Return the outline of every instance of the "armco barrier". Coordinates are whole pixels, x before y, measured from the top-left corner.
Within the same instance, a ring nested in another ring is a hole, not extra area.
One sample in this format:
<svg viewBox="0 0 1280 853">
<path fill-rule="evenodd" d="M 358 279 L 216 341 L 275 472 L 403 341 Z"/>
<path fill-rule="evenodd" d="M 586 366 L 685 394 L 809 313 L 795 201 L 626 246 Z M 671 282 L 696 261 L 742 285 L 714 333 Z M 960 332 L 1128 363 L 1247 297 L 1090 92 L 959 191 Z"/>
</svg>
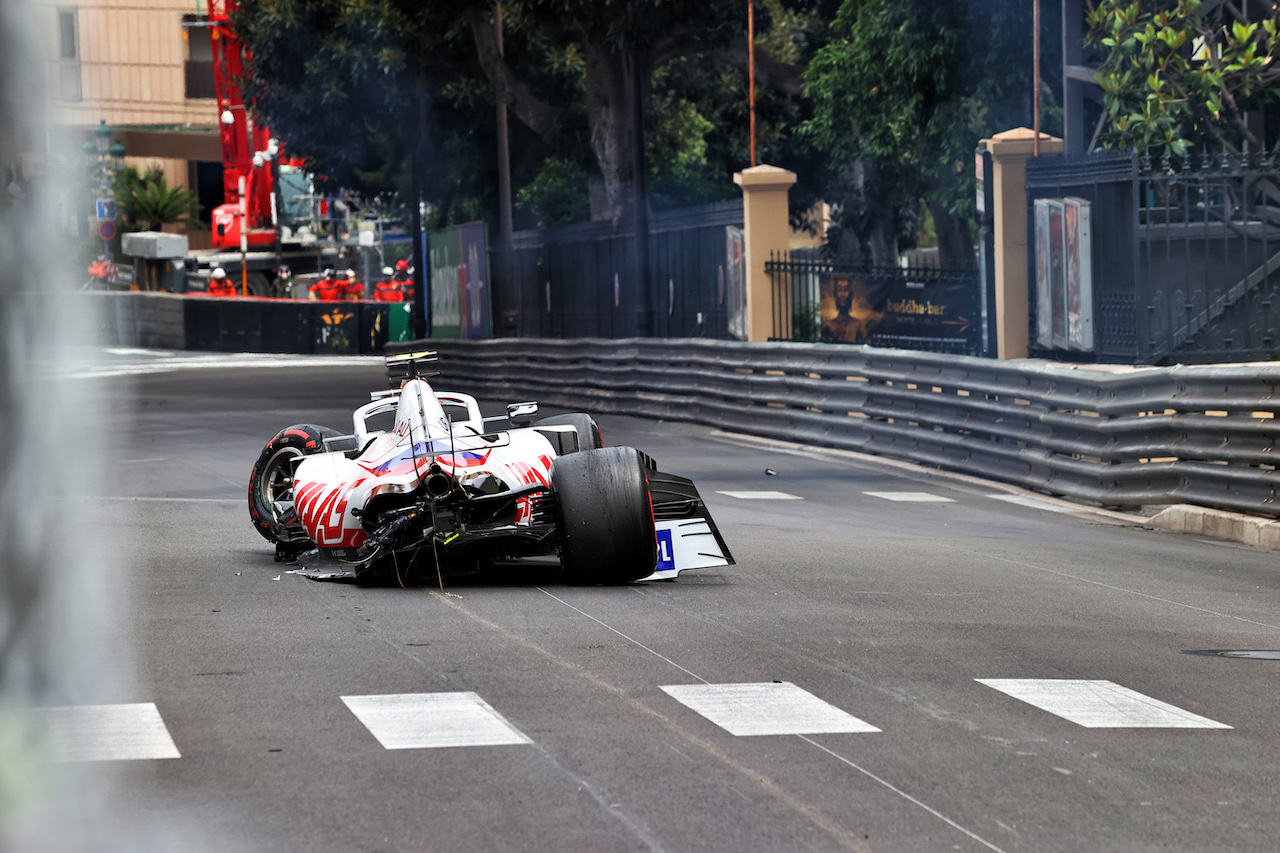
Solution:
<svg viewBox="0 0 1280 853">
<path fill-rule="evenodd" d="M 507 339 L 494 341 L 419 341 L 440 352 L 441 382 L 467 390 L 594 411 L 692 421 L 734 431 L 891 456 L 1113 506 L 1183 503 L 1280 516 L 1280 476 L 1275 467 L 1280 451 L 1280 364 L 1154 368 L 1081 368 L 1028 360 L 1006 362 L 881 348 L 798 344 L 756 344 L 703 340 L 557 340 Z"/>
</svg>

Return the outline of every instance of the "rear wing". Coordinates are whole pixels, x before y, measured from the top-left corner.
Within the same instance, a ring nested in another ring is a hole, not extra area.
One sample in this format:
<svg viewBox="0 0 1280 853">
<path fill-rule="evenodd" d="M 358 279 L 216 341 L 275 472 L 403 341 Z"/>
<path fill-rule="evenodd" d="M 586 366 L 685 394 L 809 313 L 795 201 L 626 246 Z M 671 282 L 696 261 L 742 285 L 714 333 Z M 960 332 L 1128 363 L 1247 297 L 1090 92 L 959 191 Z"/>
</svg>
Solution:
<svg viewBox="0 0 1280 853">
<path fill-rule="evenodd" d="M 388 380 L 395 381 L 420 378 L 436 374 L 433 372 L 426 372 L 421 369 L 421 365 L 435 362 L 439 359 L 437 352 L 423 349 L 389 355 L 385 359 Z"/>
</svg>

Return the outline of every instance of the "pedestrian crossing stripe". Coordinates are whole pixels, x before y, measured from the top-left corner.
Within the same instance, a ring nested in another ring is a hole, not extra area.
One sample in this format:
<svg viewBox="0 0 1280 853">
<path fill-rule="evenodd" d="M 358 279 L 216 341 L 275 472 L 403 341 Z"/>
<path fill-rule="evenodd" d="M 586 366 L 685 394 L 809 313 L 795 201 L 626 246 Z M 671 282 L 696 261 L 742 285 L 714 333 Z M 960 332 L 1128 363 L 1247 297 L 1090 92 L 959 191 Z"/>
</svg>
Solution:
<svg viewBox="0 0 1280 853">
<path fill-rule="evenodd" d="M 1189 712 L 1106 680 L 1034 679 L 975 679 L 980 683 L 1081 726 L 1089 728 L 1186 728 L 1229 729 L 1233 727 Z"/>
<path fill-rule="evenodd" d="M 1087 512 L 1090 508 L 1083 506 L 1074 506 L 1062 505 L 1022 495 L 1000 494 L 988 494 L 988 498 L 1029 508 L 1056 513 L 1074 513 Z"/>
<path fill-rule="evenodd" d="M 953 499 L 929 493 L 904 491 L 866 491 L 862 494 L 896 502 L 954 502 Z"/>
<path fill-rule="evenodd" d="M 150 703 L 52 707 L 36 709 L 37 725 L 46 739 L 52 759 L 59 762 L 75 762 L 125 760 L 175 759 L 181 756 L 155 704 Z"/>
<path fill-rule="evenodd" d="M 873 733 L 881 730 L 828 703 L 796 685 L 786 682 L 674 685 L 660 687 L 670 696 L 735 736 L 788 735 L 838 733 Z"/>
<path fill-rule="evenodd" d="M 341 696 L 341 700 L 385 750 L 528 744 L 534 742 L 474 692 Z M 838 733 L 875 733 L 881 730 L 789 682 L 748 683 L 673 685 L 659 687 L 663 692 L 734 736 L 803 735 Z M 182 757 L 154 702 L 129 704 L 69 706 L 33 709 L 33 717 L 53 760 L 63 762 L 169 759 Z M 974 681 L 1085 728 L 1174 728 L 1231 730 L 1232 726 L 1193 713 L 1106 680 L 1044 679 L 980 679 Z"/>
<path fill-rule="evenodd" d="M 767 490 L 759 491 L 728 491 L 718 490 L 717 494 L 725 495 L 733 498 L 745 500 L 803 500 L 803 497 L 780 491 L 771 491 Z"/>
<path fill-rule="evenodd" d="M 474 692 L 443 692 L 438 693 L 344 696 L 340 698 L 381 745 L 387 750 L 519 744 L 528 744 L 533 742 Z"/>
</svg>

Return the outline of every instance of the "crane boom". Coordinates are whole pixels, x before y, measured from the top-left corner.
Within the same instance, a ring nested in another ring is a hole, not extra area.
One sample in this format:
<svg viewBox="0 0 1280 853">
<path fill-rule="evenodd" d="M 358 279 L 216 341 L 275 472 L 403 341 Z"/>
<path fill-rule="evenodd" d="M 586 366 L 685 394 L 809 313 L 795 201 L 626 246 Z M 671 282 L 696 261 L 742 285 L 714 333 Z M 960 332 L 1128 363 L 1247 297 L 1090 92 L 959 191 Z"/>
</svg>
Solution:
<svg viewBox="0 0 1280 853">
<path fill-rule="evenodd" d="M 246 228 L 247 245 L 258 248 L 269 247 L 277 241 L 272 212 L 272 200 L 275 181 L 267 152 L 270 141 L 270 130 L 249 113 L 237 81 L 242 78 L 245 57 L 243 45 L 232 29 L 230 17 L 236 10 L 238 0 L 209 0 L 209 19 L 223 166 L 224 204 L 213 211 L 213 245 L 217 248 L 234 248 L 240 245 L 240 228 Z M 243 178 L 245 189 L 244 223 L 240 221 L 240 183 Z M 254 166 L 255 154 L 261 154 L 259 167 Z"/>
</svg>

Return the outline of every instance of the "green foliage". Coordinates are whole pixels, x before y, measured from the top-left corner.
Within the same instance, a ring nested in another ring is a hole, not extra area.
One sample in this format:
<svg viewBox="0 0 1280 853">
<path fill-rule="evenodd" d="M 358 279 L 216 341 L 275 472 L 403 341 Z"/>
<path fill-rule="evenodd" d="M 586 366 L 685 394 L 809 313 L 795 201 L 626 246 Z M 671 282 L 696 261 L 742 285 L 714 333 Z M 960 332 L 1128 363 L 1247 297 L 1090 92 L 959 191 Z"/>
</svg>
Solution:
<svg viewBox="0 0 1280 853">
<path fill-rule="evenodd" d="M 1210 139 L 1237 153 L 1246 141 L 1256 150 L 1262 142 L 1245 122 L 1245 115 L 1280 99 L 1277 32 L 1280 13 L 1274 5 L 1265 19 L 1251 22 L 1241 16 L 1232 4 L 1215 5 L 1206 12 L 1200 0 L 1100 0 L 1088 17 L 1088 42 L 1098 48 L 1103 58 L 1097 80 L 1103 91 L 1106 126 L 1101 142 L 1108 147 L 1145 149 L 1180 156 L 1193 146 Z"/>
<path fill-rule="evenodd" d="M 363 194 L 396 191 L 407 197 L 409 147 L 424 117 L 427 138 L 424 194 L 438 222 L 449 222 L 478 210 L 493 218 L 496 207 L 495 94 L 480 64 L 467 10 L 492 11 L 490 0 L 242 0 L 233 21 L 252 54 L 243 85 L 254 109 L 286 144 L 286 156 L 303 158 L 323 187 L 347 187 Z M 557 114 L 553 126 L 532 131 L 510 110 L 512 183 L 524 207 L 517 226 L 560 221 L 581 211 L 589 196 L 579 168 L 597 182 L 602 174 L 588 119 L 588 60 L 639 49 L 654 74 L 646 76 L 646 121 L 650 200 L 655 209 L 734 197 L 732 173 L 748 163 L 746 73 L 711 54 L 727 45 L 745 44 L 745 6 L 735 0 L 507 0 L 503 4 L 506 62 L 519 83 Z M 758 0 L 757 28 L 760 44 L 784 61 L 803 62 L 823 39 L 834 0 Z M 793 128 L 806 116 L 800 101 L 760 88 L 758 112 L 761 159 L 798 170 L 803 178 L 818 171 L 810 143 L 794 139 Z M 819 183 L 806 181 L 806 208 Z M 572 185 L 582 197 L 571 204 L 566 195 Z"/>
<path fill-rule="evenodd" d="M 939 3 L 929 0 L 844 0 L 832 26 L 833 39 L 816 53 L 805 74 L 806 92 L 813 101 L 813 117 L 802 128 L 818 147 L 841 160 L 861 164 L 857 175 L 845 175 L 849 196 L 843 206 L 842 225 L 865 233 L 873 221 L 894 215 L 901 245 L 912 243 L 922 202 L 934 203 L 954 216 L 970 220 L 974 215 L 973 151 L 979 138 L 1031 120 L 1025 109 L 1031 84 L 1030 11 L 1021 4 L 968 0 Z M 1041 61 L 1051 68 L 1054 56 L 1048 51 Z M 1052 94 L 1046 90 L 1046 100 L 1052 108 Z M 1045 121 L 1044 131 L 1058 129 Z M 1054 40 L 1046 35 L 1042 41 L 1051 46 Z"/>
<path fill-rule="evenodd" d="M 196 200 L 185 188 L 169 186 L 162 172 L 154 167 L 141 174 L 135 167 L 126 167 L 119 173 L 114 184 L 114 196 L 116 200 L 118 213 L 124 221 L 124 231 L 159 231 L 164 224 L 193 225 L 199 208 Z"/>
<path fill-rule="evenodd" d="M 560 157 L 548 157 L 532 180 L 519 190 L 516 196 L 516 203 L 534 216 L 541 227 L 553 228 L 590 219 L 590 211 L 587 186 L 587 170 L 579 164 Z"/>
</svg>

